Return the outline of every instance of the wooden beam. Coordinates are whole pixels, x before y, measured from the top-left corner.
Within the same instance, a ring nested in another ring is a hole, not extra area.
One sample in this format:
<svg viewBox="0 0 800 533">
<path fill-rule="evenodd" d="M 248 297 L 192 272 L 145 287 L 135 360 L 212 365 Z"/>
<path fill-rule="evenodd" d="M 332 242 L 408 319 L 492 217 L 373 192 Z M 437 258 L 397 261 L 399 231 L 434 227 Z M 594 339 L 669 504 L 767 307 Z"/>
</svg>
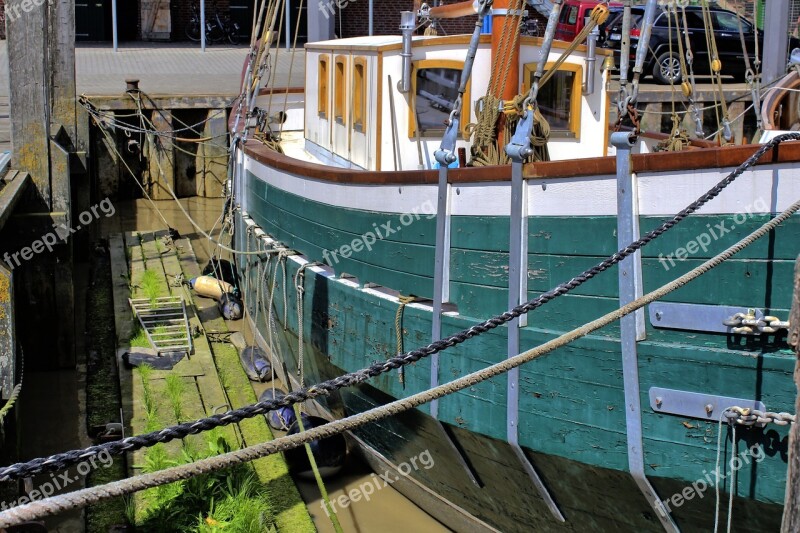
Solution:
<svg viewBox="0 0 800 533">
<path fill-rule="evenodd" d="M 789 453 L 785 503 L 781 533 L 792 533 L 800 531 L 800 424 L 796 423 L 791 426 L 788 449 Z M 795 268 L 793 302 L 789 320 L 790 325 L 788 339 L 789 343 L 794 347 L 797 355 L 794 377 L 799 392 L 795 407 L 795 413 L 800 412 L 800 256 L 798 256 Z"/>
</svg>

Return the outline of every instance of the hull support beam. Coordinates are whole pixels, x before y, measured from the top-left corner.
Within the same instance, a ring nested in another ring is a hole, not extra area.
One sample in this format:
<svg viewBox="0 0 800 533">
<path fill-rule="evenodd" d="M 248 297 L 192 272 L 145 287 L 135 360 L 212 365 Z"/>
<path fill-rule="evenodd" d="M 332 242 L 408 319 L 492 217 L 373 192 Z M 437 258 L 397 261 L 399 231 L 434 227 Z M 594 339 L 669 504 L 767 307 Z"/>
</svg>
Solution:
<svg viewBox="0 0 800 533">
<path fill-rule="evenodd" d="M 642 437 L 641 398 L 638 369 L 637 340 L 643 340 L 645 335 L 644 310 L 641 309 L 620 319 L 620 333 L 624 387 L 628 457 L 629 468 L 635 482 L 661 522 L 666 531 L 676 533 L 679 529 L 644 473 L 644 457 Z M 611 144 L 616 147 L 617 192 L 617 232 L 619 249 L 639 238 L 638 211 L 634 177 L 631 172 L 631 149 L 635 141 L 628 132 L 618 132 L 611 135 Z M 643 295 L 641 256 L 640 250 L 619 262 L 619 302 L 622 307 Z"/>
<path fill-rule="evenodd" d="M 510 224 L 509 267 L 508 271 L 509 281 L 508 310 L 518 306 L 523 298 L 527 301 L 527 259 L 528 255 L 527 244 L 527 186 L 523 179 L 522 170 L 523 166 L 521 161 L 514 161 L 512 169 Z M 518 443 L 519 421 L 519 367 L 515 367 L 507 373 L 507 440 L 532 483 L 555 519 L 560 522 L 566 521 L 558 506 L 528 457 Z M 523 315 L 525 322 L 521 323 L 520 318 L 513 319 L 508 325 L 507 357 L 512 358 L 520 353 L 520 327 L 527 325 L 527 316 Z"/>
</svg>

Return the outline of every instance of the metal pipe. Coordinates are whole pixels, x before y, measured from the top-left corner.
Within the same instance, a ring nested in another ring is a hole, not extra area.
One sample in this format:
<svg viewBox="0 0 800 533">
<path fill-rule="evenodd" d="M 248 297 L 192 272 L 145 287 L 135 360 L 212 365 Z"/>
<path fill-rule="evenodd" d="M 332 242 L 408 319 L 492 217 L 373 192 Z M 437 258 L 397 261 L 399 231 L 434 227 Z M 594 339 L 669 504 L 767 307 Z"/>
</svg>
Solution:
<svg viewBox="0 0 800 533">
<path fill-rule="evenodd" d="M 290 0 L 286 0 L 285 5 L 285 23 L 286 27 L 285 38 L 285 46 L 288 51 L 291 47 L 291 11 Z"/>
<path fill-rule="evenodd" d="M 631 16 L 631 2 L 629 0 L 625 2 L 623 13 L 621 36 L 620 71 L 620 83 L 621 87 L 626 85 L 628 82 L 628 76 L 630 57 L 630 44 Z"/>
<path fill-rule="evenodd" d="M 204 52 L 206 51 L 206 28 L 205 5 L 205 0 L 200 0 L 200 33 L 201 51 Z"/>
<path fill-rule="evenodd" d="M 583 93 L 586 95 L 592 95 L 595 90 L 595 75 L 596 53 L 596 47 L 599 36 L 599 26 L 595 26 L 587 38 L 587 55 L 585 59 L 587 73 L 586 80 L 583 87 Z"/>
<path fill-rule="evenodd" d="M 112 10 L 112 31 L 113 49 L 116 53 L 118 50 L 118 31 L 117 8 L 117 0 L 112 0 L 111 6 Z"/>
<path fill-rule="evenodd" d="M 401 79 L 398 83 L 398 89 L 401 93 L 406 94 L 410 92 L 411 88 L 412 46 L 413 34 L 416 24 L 416 13 L 409 11 L 405 11 L 401 13 L 401 20 L 400 29 L 402 32 L 402 40 L 403 48 L 401 53 L 402 61 L 402 75 Z"/>
<path fill-rule="evenodd" d="M 636 58 L 634 69 L 634 73 L 642 73 L 644 64 L 649 48 L 649 43 L 656 14 L 657 4 L 658 0 L 648 0 L 645 10 L 644 17 L 642 23 L 642 29 L 640 39 L 637 47 Z"/>
<path fill-rule="evenodd" d="M 439 6 L 430 8 L 427 12 L 427 18 L 446 19 L 460 18 L 478 14 L 480 2 L 477 0 L 468 0 L 459 3 Z"/>
<path fill-rule="evenodd" d="M 374 0 L 369 0 L 368 9 L 369 16 L 368 27 L 368 35 L 373 37 L 374 31 Z"/>
</svg>

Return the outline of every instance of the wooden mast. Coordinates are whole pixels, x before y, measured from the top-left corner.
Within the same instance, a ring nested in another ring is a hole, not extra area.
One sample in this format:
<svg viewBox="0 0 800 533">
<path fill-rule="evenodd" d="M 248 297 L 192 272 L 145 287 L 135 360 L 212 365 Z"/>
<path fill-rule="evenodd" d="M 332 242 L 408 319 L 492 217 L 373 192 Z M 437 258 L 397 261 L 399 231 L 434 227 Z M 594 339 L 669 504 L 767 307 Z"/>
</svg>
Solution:
<svg viewBox="0 0 800 533">
<path fill-rule="evenodd" d="M 493 4 L 492 31 L 491 47 L 492 51 L 492 67 L 501 69 L 495 97 L 505 101 L 513 99 L 519 91 L 520 64 L 520 39 L 515 39 L 514 33 L 518 31 L 515 17 L 510 16 L 509 10 L 510 0 L 495 0 Z M 501 113 L 497 125 L 497 138 L 498 146 L 501 147 L 505 145 L 504 133 L 506 120 L 505 114 Z M 500 47 L 504 36 L 506 41 L 505 50 Z"/>
</svg>

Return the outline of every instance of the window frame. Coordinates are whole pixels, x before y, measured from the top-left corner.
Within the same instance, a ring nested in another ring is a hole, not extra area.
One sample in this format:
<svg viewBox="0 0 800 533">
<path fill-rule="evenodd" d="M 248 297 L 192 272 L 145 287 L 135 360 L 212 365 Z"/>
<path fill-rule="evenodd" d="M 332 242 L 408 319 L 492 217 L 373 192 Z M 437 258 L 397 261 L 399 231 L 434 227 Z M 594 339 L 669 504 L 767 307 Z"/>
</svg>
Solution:
<svg viewBox="0 0 800 533">
<path fill-rule="evenodd" d="M 318 72 L 317 109 L 318 118 L 329 120 L 329 103 L 330 93 L 329 89 L 330 81 L 330 74 L 328 68 L 330 64 L 330 57 L 326 54 L 319 55 L 318 66 Z"/>
<path fill-rule="evenodd" d="M 572 85 L 572 93 L 573 97 L 570 100 L 570 106 L 569 125 L 567 129 L 554 129 L 551 124 L 551 138 L 556 138 L 580 141 L 581 119 L 583 72 L 583 68 L 581 64 L 563 63 L 558 69 L 559 72 L 569 72 L 574 74 Z M 524 64 L 522 94 L 528 94 L 531 84 L 530 79 L 536 70 L 538 63 L 533 62 Z M 545 73 L 552 68 L 555 62 L 547 62 L 545 65 Z"/>
<path fill-rule="evenodd" d="M 347 70 L 347 56 L 343 55 L 337 55 L 334 59 L 334 86 L 333 109 L 332 117 L 335 122 L 341 125 L 345 125 L 347 117 Z M 341 74 L 340 74 L 339 65 L 342 65 Z"/>
<path fill-rule="evenodd" d="M 436 68 L 455 69 L 463 72 L 464 65 L 464 61 L 444 59 L 427 59 L 412 62 L 411 79 L 411 98 L 409 98 L 409 106 L 408 135 L 410 139 L 416 139 L 417 121 L 416 113 L 417 73 L 421 70 Z M 460 124 L 459 139 L 464 140 L 468 140 L 467 126 L 470 120 L 472 109 L 472 103 L 470 99 L 471 80 L 468 80 L 462 100 L 463 104 L 460 119 Z M 427 135 L 423 132 L 420 132 L 420 139 L 441 137 L 441 134 Z"/>
<path fill-rule="evenodd" d="M 352 111 L 353 115 L 352 120 L 352 129 L 359 133 L 366 133 L 367 129 L 368 94 L 367 90 L 368 80 L 368 69 L 367 58 L 364 56 L 358 56 L 354 58 L 352 71 L 353 93 Z M 362 70 L 361 80 L 358 80 L 357 74 L 360 66 Z"/>
</svg>

